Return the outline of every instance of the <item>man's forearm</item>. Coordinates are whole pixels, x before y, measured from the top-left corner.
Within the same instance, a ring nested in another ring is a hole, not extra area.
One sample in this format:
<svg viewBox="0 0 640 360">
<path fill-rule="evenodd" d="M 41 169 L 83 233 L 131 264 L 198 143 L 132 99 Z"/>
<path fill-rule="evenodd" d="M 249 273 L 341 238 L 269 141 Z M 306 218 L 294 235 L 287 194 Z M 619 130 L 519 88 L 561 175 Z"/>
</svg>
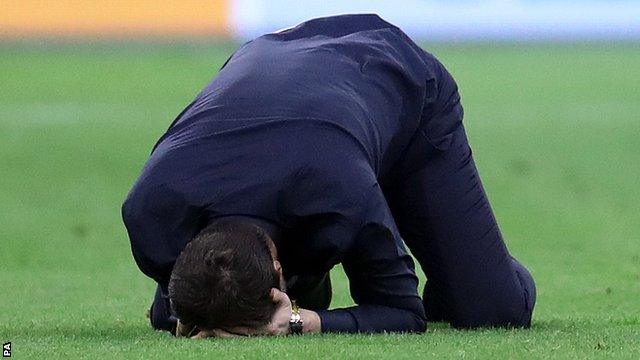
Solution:
<svg viewBox="0 0 640 360">
<path fill-rule="evenodd" d="M 330 310 L 323 310 L 318 312 L 318 316 L 321 318 L 322 332 L 357 333 L 403 332 L 425 332 L 426 322 L 421 302 L 419 302 L 411 309 L 396 308 L 387 306 L 367 304 L 346 308 Z"/>
</svg>

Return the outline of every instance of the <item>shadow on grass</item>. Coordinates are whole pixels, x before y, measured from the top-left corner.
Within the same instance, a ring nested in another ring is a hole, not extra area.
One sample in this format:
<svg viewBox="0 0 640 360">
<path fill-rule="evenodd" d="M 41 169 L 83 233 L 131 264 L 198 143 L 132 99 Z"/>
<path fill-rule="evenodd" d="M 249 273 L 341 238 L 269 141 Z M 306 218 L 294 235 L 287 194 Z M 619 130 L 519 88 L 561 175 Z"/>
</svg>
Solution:
<svg viewBox="0 0 640 360">
<path fill-rule="evenodd" d="M 572 330 L 578 328 L 596 327 L 619 326 L 640 326 L 640 318 L 612 318 L 610 319 L 555 319 L 540 321 L 534 321 L 532 328 L 534 330 L 538 330 L 542 331 L 547 330 Z"/>
<path fill-rule="evenodd" d="M 52 325 L 48 324 L 25 324 L 12 327 L 6 326 L 0 326 L 1 332 L 8 334 L 13 338 L 51 338 L 59 340 L 106 340 L 110 341 L 163 340 L 170 340 L 175 338 L 166 332 L 154 331 L 147 323 L 132 323 L 96 321 L 91 323 L 64 323 Z M 449 334 L 453 335 L 472 334 L 492 334 L 520 332 L 524 333 L 531 332 L 542 333 L 550 331 L 562 331 L 573 332 L 579 328 L 600 327 L 605 323 L 616 326 L 640 326 L 640 319 L 614 319 L 607 321 L 560 319 L 547 320 L 534 322 L 531 329 L 482 328 L 484 329 L 464 330 L 455 329 L 446 323 L 429 323 L 427 331 L 423 336 L 429 336 L 430 333 L 445 336 Z M 371 337 L 388 336 L 388 334 L 366 335 L 339 335 L 346 337 Z M 395 334 L 394 337 L 421 336 L 420 334 Z M 323 337 L 328 334 L 321 334 L 315 336 Z"/>
<path fill-rule="evenodd" d="M 176 340 L 181 341 L 186 339 L 177 339 L 167 332 L 155 331 L 145 323 L 97 322 L 91 323 L 66 323 L 53 325 L 44 323 L 23 325 L 11 327 L 7 326 L 0 326 L 0 332 L 9 334 L 10 338 L 40 339 L 44 340 L 67 341 L 111 342 L 166 341 Z M 400 341 L 409 337 L 417 337 L 428 336 L 430 331 L 436 331 L 440 333 L 461 332 L 451 328 L 448 324 L 439 323 L 431 326 L 427 333 L 423 334 L 396 333 L 390 334 L 385 333 L 379 334 L 318 334 L 308 335 L 303 338 L 310 340 L 313 339 L 317 340 L 325 339 L 334 341 L 341 338 L 347 341 L 353 338 L 358 338 L 362 341 L 371 341 L 376 342 L 385 339 L 384 341 Z M 253 337 L 253 341 L 300 341 L 290 337 L 279 337 L 275 338 Z M 230 343 L 249 338 L 231 339 Z"/>
</svg>

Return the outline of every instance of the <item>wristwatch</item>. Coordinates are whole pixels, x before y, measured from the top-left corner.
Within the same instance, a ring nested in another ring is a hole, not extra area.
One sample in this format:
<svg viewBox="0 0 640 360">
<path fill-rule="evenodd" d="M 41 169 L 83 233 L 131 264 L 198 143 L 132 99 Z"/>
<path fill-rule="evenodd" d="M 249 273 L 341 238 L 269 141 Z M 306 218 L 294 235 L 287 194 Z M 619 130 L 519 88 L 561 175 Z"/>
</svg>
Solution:
<svg viewBox="0 0 640 360">
<path fill-rule="evenodd" d="M 302 334 L 303 330 L 303 322 L 301 318 L 300 312 L 300 308 L 297 305 L 295 300 L 292 300 L 292 312 L 291 317 L 289 323 L 290 334 Z"/>
</svg>

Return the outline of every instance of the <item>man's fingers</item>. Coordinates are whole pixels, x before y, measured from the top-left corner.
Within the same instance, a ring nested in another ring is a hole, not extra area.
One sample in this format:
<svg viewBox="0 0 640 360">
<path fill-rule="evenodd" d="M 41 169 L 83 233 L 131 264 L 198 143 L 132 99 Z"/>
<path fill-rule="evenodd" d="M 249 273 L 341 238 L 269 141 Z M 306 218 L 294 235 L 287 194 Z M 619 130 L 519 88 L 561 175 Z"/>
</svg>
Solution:
<svg viewBox="0 0 640 360">
<path fill-rule="evenodd" d="M 243 337 L 242 335 L 236 334 L 220 329 L 214 329 L 213 332 L 214 332 L 216 337 L 225 338 L 234 338 Z"/>
<path fill-rule="evenodd" d="M 206 330 L 201 331 L 197 334 L 191 337 L 191 339 L 196 339 L 217 338 L 235 338 L 242 337 L 244 336 L 232 333 L 231 333 L 221 329 L 213 329 L 204 331 Z"/>
<path fill-rule="evenodd" d="M 272 288 L 270 294 L 272 300 L 274 304 L 279 304 L 288 301 L 288 297 L 285 293 L 278 289 L 274 288 Z"/>
<path fill-rule="evenodd" d="M 189 337 L 193 335 L 196 331 L 197 330 L 195 326 L 191 326 L 187 324 L 183 323 L 179 320 L 178 320 L 176 328 L 176 337 Z"/>
<path fill-rule="evenodd" d="M 201 331 L 196 334 L 196 335 L 189 337 L 192 339 L 204 339 L 210 337 L 209 334 L 209 332 L 205 331 Z"/>
<path fill-rule="evenodd" d="M 258 329 L 242 326 L 238 326 L 240 327 L 229 328 L 228 331 L 229 333 L 244 336 L 251 336 L 262 335 L 265 333 L 265 329 Z"/>
</svg>

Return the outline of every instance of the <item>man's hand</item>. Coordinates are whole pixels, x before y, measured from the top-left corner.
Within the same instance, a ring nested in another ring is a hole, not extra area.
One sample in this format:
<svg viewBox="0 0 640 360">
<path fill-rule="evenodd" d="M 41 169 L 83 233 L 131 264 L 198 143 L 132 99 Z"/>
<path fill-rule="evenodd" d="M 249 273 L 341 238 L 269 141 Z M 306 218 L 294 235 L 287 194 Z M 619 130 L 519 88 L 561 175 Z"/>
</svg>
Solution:
<svg viewBox="0 0 640 360">
<path fill-rule="evenodd" d="M 289 323 L 292 313 L 292 304 L 290 299 L 287 294 L 275 288 L 271 288 L 271 298 L 276 306 L 276 310 L 269 324 L 263 329 L 264 331 L 263 335 L 284 335 L 289 334 L 290 330 L 289 327 Z"/>
<path fill-rule="evenodd" d="M 176 337 L 191 337 L 199 332 L 198 327 L 189 325 L 182 322 L 178 319 L 176 329 Z"/>
<path fill-rule="evenodd" d="M 227 338 L 249 336 L 270 336 L 287 335 L 289 332 L 289 323 L 292 312 L 292 304 L 287 294 L 275 288 L 272 287 L 270 295 L 273 302 L 276 306 L 276 310 L 270 322 L 266 326 L 259 328 L 241 327 L 237 327 L 226 329 L 221 329 L 203 330 L 191 338 L 199 339 L 211 337 L 218 337 Z"/>
<path fill-rule="evenodd" d="M 271 288 L 271 299 L 276 306 L 276 310 L 269 324 L 260 328 L 241 327 L 237 327 L 226 329 L 221 329 L 203 330 L 190 338 L 201 339 L 212 337 L 229 338 L 252 336 L 278 336 L 290 334 L 289 322 L 291 318 L 292 310 L 292 304 L 287 294 L 275 288 Z M 301 315 L 304 329 L 303 333 L 316 333 L 321 331 L 321 323 L 318 314 L 313 311 L 301 309 Z"/>
<path fill-rule="evenodd" d="M 289 334 L 289 322 L 291 318 L 292 310 L 292 304 L 287 294 L 276 288 L 272 288 L 270 295 L 273 302 L 276 306 L 276 310 L 271 320 L 268 324 L 261 328 L 239 327 L 230 328 L 228 332 L 241 336 L 276 336 Z"/>
</svg>

